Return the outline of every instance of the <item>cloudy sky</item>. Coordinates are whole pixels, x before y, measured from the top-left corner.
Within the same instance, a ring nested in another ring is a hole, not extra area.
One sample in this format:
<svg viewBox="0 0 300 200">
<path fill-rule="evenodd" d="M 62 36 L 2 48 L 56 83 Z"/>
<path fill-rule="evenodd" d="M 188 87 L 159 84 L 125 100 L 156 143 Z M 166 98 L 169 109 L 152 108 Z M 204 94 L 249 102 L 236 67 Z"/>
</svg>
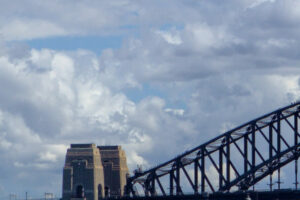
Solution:
<svg viewBox="0 0 300 200">
<path fill-rule="evenodd" d="M 120 0 L 109 1 L 89 0 L 34 0 L 10 1 L 0 0 L 0 157 L 1 161 L 0 180 L 0 199 L 6 199 L 10 193 L 17 194 L 19 198 L 24 198 L 25 192 L 34 197 L 42 196 L 46 192 L 53 192 L 57 197 L 61 195 L 62 170 L 66 151 L 70 143 L 95 143 L 99 145 L 122 145 L 126 152 L 131 172 L 139 164 L 147 168 L 173 157 L 216 136 L 221 133 L 242 123 L 295 101 L 300 98 L 300 2 L 295 0 Z"/>
</svg>

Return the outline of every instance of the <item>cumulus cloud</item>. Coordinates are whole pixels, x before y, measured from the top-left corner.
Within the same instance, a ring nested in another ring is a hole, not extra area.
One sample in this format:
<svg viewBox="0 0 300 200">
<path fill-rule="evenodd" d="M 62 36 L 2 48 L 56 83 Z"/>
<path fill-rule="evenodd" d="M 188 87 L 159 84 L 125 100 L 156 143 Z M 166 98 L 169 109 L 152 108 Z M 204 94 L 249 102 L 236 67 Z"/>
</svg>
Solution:
<svg viewBox="0 0 300 200">
<path fill-rule="evenodd" d="M 44 49 L 40 51 L 33 49 L 26 56 L 20 59 L 9 59 L 4 54 L 0 59 L 1 69 L 1 95 L 0 102 L 1 108 L 0 127 L 1 139 L 0 148 L 3 153 L 2 157 L 10 174 L 20 171 L 20 175 L 12 176 L 15 181 L 20 183 L 19 188 L 25 183 L 21 181 L 33 176 L 38 171 L 46 176 L 58 171 L 62 168 L 66 149 L 70 143 L 95 143 L 99 145 L 122 144 L 128 153 L 128 162 L 131 169 L 135 168 L 137 163 L 150 167 L 150 154 L 157 144 L 161 130 L 166 132 L 163 123 L 175 127 L 171 124 L 178 122 L 178 130 L 173 127 L 173 131 L 185 130 L 185 132 L 194 131 L 189 127 L 188 120 L 179 120 L 176 115 L 168 114 L 164 100 L 157 97 L 148 98 L 138 103 L 129 100 L 123 92 L 111 90 L 109 85 L 101 80 L 101 71 L 94 67 L 94 62 L 90 62 L 83 66 L 77 65 L 77 57 L 83 52 L 59 52 Z M 53 176 L 56 186 L 61 184 L 61 180 Z M 31 188 L 35 188 L 34 183 L 39 180 L 32 180 Z M 172 155 L 170 148 L 166 155 Z M 60 189 L 52 187 L 52 190 L 56 191 Z M 12 188 L 7 189 L 13 192 Z"/>
<path fill-rule="evenodd" d="M 41 3 L 33 0 L 14 3 L 2 2 L 0 12 L 7 20 L 0 20 L 0 117 L 0 146 L 3 177 L 0 182 L 2 196 L 17 192 L 23 193 L 29 188 L 35 188 L 29 191 L 38 195 L 36 191 L 50 191 L 60 195 L 61 175 L 66 150 L 70 143 L 95 143 L 99 145 L 121 144 L 127 153 L 129 167 L 132 171 L 138 164 L 142 164 L 146 169 L 190 149 L 231 128 L 260 115 L 299 99 L 300 85 L 299 64 L 299 3 L 291 0 L 281 1 L 228 1 L 224 3 L 213 1 L 128 1 L 100 2 L 96 1 L 80 2 L 66 1 L 62 3 L 55 1 Z M 124 38 L 119 48 L 104 49 L 99 55 L 87 49 L 82 49 L 65 52 L 46 48 L 42 49 L 34 49 L 26 44 L 26 40 L 58 36 L 91 35 L 112 35 L 122 35 Z"/>
</svg>

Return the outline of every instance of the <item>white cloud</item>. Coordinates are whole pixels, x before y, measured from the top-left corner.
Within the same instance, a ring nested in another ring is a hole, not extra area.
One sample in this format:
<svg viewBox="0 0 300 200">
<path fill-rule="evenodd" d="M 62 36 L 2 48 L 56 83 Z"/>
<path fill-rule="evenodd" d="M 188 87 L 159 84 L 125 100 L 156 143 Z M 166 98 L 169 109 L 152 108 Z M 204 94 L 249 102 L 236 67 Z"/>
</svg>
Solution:
<svg viewBox="0 0 300 200">
<path fill-rule="evenodd" d="M 140 165 L 147 168 L 148 166 L 149 168 L 149 165 L 145 159 L 142 158 L 144 157 L 139 156 L 136 152 L 132 151 L 131 152 L 130 150 L 126 152 L 127 159 L 128 165 L 129 165 L 135 169 L 137 168 L 137 165 Z M 129 172 L 132 173 L 132 171 Z"/>
<path fill-rule="evenodd" d="M 157 31 L 155 32 L 159 35 L 169 43 L 175 45 L 179 45 L 183 42 L 182 41 L 179 34 L 177 33 L 179 32 L 175 32 L 174 34 L 170 32 L 164 31 Z"/>
<path fill-rule="evenodd" d="M 41 161 L 56 162 L 57 160 L 57 158 L 55 154 L 48 152 L 43 152 L 42 154 L 41 152 L 39 156 L 41 157 L 39 158 Z"/>
<path fill-rule="evenodd" d="M 67 82 L 71 80 L 72 80 L 74 71 L 74 65 L 72 59 L 71 59 L 67 56 L 66 55 L 56 54 L 51 62 L 52 68 L 51 78 L 58 78 L 58 80 L 67 81 Z"/>
<path fill-rule="evenodd" d="M 299 99 L 299 30 L 298 15 L 299 5 L 293 1 L 257 1 L 251 9 L 245 9 L 254 2 L 244 1 L 229 1 L 224 4 L 213 1 L 184 2 L 180 1 L 116 1 L 108 3 L 93 1 L 75 3 L 67 0 L 64 4 L 53 1 L 39 3 L 29 0 L 16 3 L 3 3 L 0 8 L 1 14 L 6 20 L 0 20 L 2 39 L 7 40 L 17 40 L 78 35 L 121 35 L 123 39 L 121 47 L 116 49 L 105 49 L 99 56 L 88 50 L 80 50 L 65 52 L 48 49 L 37 50 L 17 44 L 0 43 L 0 158 L 3 162 L 3 175 L 14 175 L 11 181 L 22 186 L 25 182 L 38 191 L 48 187 L 41 184 L 45 178 L 51 182 L 51 189 L 60 194 L 61 174 L 66 150 L 70 143 L 93 142 L 100 145 L 113 144 L 121 144 L 126 151 L 131 170 L 138 164 L 149 167 L 171 158 L 208 140 L 224 131 L 260 115 Z M 4 176 L 0 182 L 6 192 L 12 192 L 17 186 L 8 184 L 9 178 Z"/>
<path fill-rule="evenodd" d="M 250 3 L 252 4 L 248 7 L 250 8 L 254 8 L 264 3 L 273 3 L 277 0 L 256 0 Z"/>
<path fill-rule="evenodd" d="M 184 110 L 182 109 L 174 109 L 168 108 L 164 110 L 168 113 L 169 113 L 180 116 L 183 116 L 184 114 Z"/>
<path fill-rule="evenodd" d="M 53 36 L 62 36 L 67 34 L 66 30 L 64 30 L 64 28 L 59 27 L 51 22 L 40 20 L 31 19 L 26 21 L 24 20 L 14 19 L 16 20 L 9 21 L 9 23 L 3 25 L 0 29 L 0 31 L 4 39 L 8 41 L 15 40 L 28 40 L 37 38 L 41 38 Z"/>
<path fill-rule="evenodd" d="M 165 123 L 169 126 L 177 121 L 178 125 L 173 128 L 175 132 L 177 126 L 179 130 L 192 131 L 187 122 L 181 122 L 176 115 L 171 115 L 165 112 L 166 106 L 163 99 L 156 97 L 147 98 L 138 103 L 131 102 L 124 93 L 111 90 L 109 85 L 101 80 L 101 74 L 92 62 L 84 66 L 84 70 L 81 70 L 74 52 L 70 54 L 44 49 L 40 51 L 32 49 L 26 58 L 9 60 L 6 56 L 1 56 L 1 84 L 3 88 L 0 100 L 1 110 L 0 125 L 1 141 L 0 148 L 3 153 L 2 160 L 15 166 L 9 170 L 13 173 L 19 170 L 24 171 L 14 178 L 22 180 L 33 175 L 31 169 L 47 174 L 56 173 L 51 171 L 62 168 L 67 147 L 72 142 L 78 143 L 93 142 L 100 145 L 111 144 L 123 144 L 128 153 L 128 161 L 130 168 L 135 167 L 137 163 L 149 167 L 150 152 L 157 147 L 157 139 L 162 143 L 160 132 L 166 130 Z M 170 147 L 166 154 L 172 154 Z M 176 113 L 184 113 L 178 109 Z M 61 181 L 55 179 L 56 183 Z M 79 50 L 78 54 L 83 53 Z M 156 135 L 153 139 L 152 134 Z M 169 136 L 165 134 L 164 138 Z"/>
</svg>

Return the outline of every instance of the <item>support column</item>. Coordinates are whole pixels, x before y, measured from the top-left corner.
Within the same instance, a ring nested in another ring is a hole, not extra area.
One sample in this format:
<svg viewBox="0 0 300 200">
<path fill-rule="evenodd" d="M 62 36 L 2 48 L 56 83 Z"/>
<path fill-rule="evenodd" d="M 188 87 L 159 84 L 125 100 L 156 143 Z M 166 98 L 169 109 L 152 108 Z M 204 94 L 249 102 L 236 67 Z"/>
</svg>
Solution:
<svg viewBox="0 0 300 200">
<path fill-rule="evenodd" d="M 198 194 L 198 160 L 195 160 L 194 163 L 194 186 L 195 184 L 194 193 L 197 194 Z"/>
<path fill-rule="evenodd" d="M 174 171 L 172 169 L 170 172 L 170 189 L 169 187 L 170 191 L 170 193 L 171 197 L 174 193 L 173 194 L 174 184 L 173 186 L 174 182 L 173 184 L 174 175 Z"/>
<path fill-rule="evenodd" d="M 230 138 L 228 134 L 226 137 L 226 152 L 227 156 L 226 165 L 226 173 L 227 185 L 229 185 L 230 181 Z"/>
<path fill-rule="evenodd" d="M 180 160 L 177 160 L 176 163 L 176 195 L 180 195 L 181 194 L 180 179 Z"/>
<path fill-rule="evenodd" d="M 247 173 L 248 169 L 248 135 L 247 133 L 244 137 L 244 173 Z"/>
<path fill-rule="evenodd" d="M 298 114 L 297 112 L 294 116 L 294 141 L 295 147 L 298 143 Z M 295 187 L 297 191 L 298 188 L 298 156 L 295 161 Z"/>
<path fill-rule="evenodd" d="M 256 142 L 255 141 L 256 137 L 255 139 L 255 123 L 252 123 L 251 127 L 252 141 L 252 165 L 251 169 L 254 170 L 256 162 L 254 161 L 256 161 L 255 146 Z M 252 174 L 252 178 L 254 181 L 255 177 L 255 173 L 253 170 Z M 253 190 L 255 190 L 255 186 L 253 184 Z"/>
<path fill-rule="evenodd" d="M 269 126 L 269 158 L 270 160 L 273 156 L 273 124 L 272 122 Z M 270 181 L 269 185 L 270 187 L 270 191 L 272 191 L 273 182 L 272 178 L 273 172 L 273 170 L 270 175 Z"/>
<path fill-rule="evenodd" d="M 279 154 L 281 151 L 281 137 L 280 139 L 281 131 L 280 115 L 280 113 L 277 113 L 277 150 Z M 278 172 L 278 189 L 280 189 L 281 180 L 280 177 L 281 170 L 279 167 Z M 279 163 L 280 158 L 279 156 L 278 161 Z"/>
<path fill-rule="evenodd" d="M 205 150 L 204 146 L 201 150 L 201 192 L 204 193 L 205 191 L 205 154 L 204 150 Z"/>
<path fill-rule="evenodd" d="M 223 185 L 223 181 L 222 177 L 223 175 L 223 146 L 222 146 L 219 151 L 219 190 Z"/>
</svg>

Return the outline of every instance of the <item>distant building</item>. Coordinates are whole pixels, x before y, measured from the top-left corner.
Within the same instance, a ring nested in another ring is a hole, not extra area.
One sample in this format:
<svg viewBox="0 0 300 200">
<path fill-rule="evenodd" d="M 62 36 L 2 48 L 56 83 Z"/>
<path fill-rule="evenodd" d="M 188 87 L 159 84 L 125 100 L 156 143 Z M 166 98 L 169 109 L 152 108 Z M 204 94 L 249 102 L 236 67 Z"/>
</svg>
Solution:
<svg viewBox="0 0 300 200">
<path fill-rule="evenodd" d="M 104 179 L 105 191 L 105 195 L 116 196 L 123 196 L 124 194 L 124 188 L 126 184 L 126 179 L 128 175 L 128 170 L 125 152 L 121 149 L 121 146 L 99 146 L 103 168 L 104 168 Z"/>
<path fill-rule="evenodd" d="M 98 148 L 93 144 L 71 144 L 71 147 L 67 151 L 64 169 L 63 172 L 63 200 L 77 199 L 98 200 L 99 197 L 103 197 L 104 177 L 103 168 L 100 153 Z"/>
<path fill-rule="evenodd" d="M 121 148 L 121 146 L 100 146 L 98 147 L 94 144 L 71 144 L 71 148 L 67 150 L 66 158 L 63 173 L 63 200 L 77 200 L 81 199 L 92 200 L 97 200 L 106 197 L 118 197 L 124 195 L 124 188 L 126 184 L 126 178 L 128 175 L 128 170 L 125 153 Z"/>
</svg>

